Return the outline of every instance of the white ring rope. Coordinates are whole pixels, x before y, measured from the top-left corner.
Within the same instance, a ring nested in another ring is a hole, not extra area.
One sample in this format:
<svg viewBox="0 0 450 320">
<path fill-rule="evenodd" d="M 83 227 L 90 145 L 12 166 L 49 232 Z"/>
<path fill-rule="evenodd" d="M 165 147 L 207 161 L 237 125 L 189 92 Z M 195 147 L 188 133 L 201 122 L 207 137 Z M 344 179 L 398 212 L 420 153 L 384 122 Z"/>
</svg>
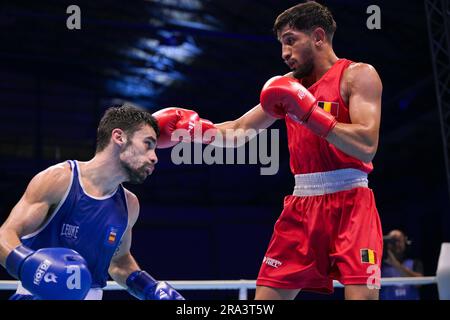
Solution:
<svg viewBox="0 0 450 320">
<path fill-rule="evenodd" d="M 176 290 L 239 290 L 239 300 L 248 300 L 248 290 L 256 289 L 256 280 L 220 280 L 198 281 L 168 281 Z M 407 285 L 422 285 L 437 284 L 437 277 L 400 277 L 398 278 L 382 278 L 381 281 L 382 286 Z M 16 290 L 19 281 L 11 280 L 5 280 L 0 282 L 0 290 Z M 115 290 L 126 290 L 114 281 L 108 281 L 107 286 L 102 289 L 110 291 Z M 333 281 L 333 286 L 343 288 L 343 285 L 337 281 Z"/>
<path fill-rule="evenodd" d="M 175 280 L 173 281 L 167 280 L 175 289 L 180 290 L 225 290 L 252 289 L 256 289 L 256 280 L 206 280 L 198 281 L 194 280 L 190 281 L 179 281 Z M 406 277 L 382 278 L 381 281 L 382 286 L 413 285 L 428 285 L 437 283 L 437 278 L 432 276 L 427 277 Z M 19 282 L 15 280 L 4 280 L 0 282 L 0 290 L 16 290 Z M 108 281 L 107 286 L 102 289 L 104 290 L 123 290 L 125 289 L 114 281 Z M 333 281 L 334 287 L 343 287 L 343 285 L 337 281 Z"/>
</svg>

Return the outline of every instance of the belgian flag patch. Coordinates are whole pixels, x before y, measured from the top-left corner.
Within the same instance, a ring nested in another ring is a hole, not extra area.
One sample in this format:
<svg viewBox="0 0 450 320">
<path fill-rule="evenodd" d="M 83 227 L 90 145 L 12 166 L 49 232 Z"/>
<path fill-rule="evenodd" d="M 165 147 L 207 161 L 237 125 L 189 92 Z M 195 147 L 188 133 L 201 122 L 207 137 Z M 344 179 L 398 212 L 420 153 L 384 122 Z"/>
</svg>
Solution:
<svg viewBox="0 0 450 320">
<path fill-rule="evenodd" d="M 362 249 L 360 250 L 361 256 L 361 262 L 363 263 L 376 264 L 377 260 L 376 252 L 374 250 L 368 249 Z"/>
<path fill-rule="evenodd" d="M 318 101 L 318 106 L 331 114 L 336 117 L 338 116 L 339 107 L 339 103 L 335 102 Z"/>
</svg>

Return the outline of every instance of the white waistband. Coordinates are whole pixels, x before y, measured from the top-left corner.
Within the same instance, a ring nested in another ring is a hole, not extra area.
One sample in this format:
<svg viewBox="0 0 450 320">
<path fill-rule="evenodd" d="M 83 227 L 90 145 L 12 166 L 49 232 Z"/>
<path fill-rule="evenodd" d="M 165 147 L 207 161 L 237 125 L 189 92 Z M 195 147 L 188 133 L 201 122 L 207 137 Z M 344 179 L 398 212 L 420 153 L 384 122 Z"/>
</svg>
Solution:
<svg viewBox="0 0 450 320">
<path fill-rule="evenodd" d="M 91 288 L 88 293 L 84 299 L 85 300 L 102 300 L 103 290 L 100 288 Z M 28 290 L 23 287 L 21 282 L 19 282 L 18 287 L 16 291 L 16 294 L 27 295 L 33 295 Z"/>
<path fill-rule="evenodd" d="M 295 175 L 295 185 L 293 195 L 298 196 L 309 196 L 322 195 L 347 190 L 358 187 L 368 187 L 368 182 L 367 173 L 357 169 L 350 168 L 346 169 L 342 169 L 331 171 L 315 173 Z"/>
</svg>

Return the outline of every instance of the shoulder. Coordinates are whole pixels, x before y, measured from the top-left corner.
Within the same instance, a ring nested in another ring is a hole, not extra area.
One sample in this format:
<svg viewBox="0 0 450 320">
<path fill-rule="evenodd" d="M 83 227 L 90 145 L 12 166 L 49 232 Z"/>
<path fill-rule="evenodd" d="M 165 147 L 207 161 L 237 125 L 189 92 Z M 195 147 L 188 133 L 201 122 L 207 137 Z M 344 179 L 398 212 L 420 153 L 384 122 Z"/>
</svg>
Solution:
<svg viewBox="0 0 450 320">
<path fill-rule="evenodd" d="M 350 64 L 343 74 L 343 82 L 349 95 L 356 94 L 362 94 L 377 98 L 381 97 L 382 87 L 382 83 L 377 71 L 372 65 L 364 63 L 359 62 Z"/>
<path fill-rule="evenodd" d="M 70 184 L 71 180 L 71 167 L 67 162 L 63 162 L 52 166 L 40 172 L 32 178 L 28 186 L 26 193 L 38 199 L 46 199 L 50 202 L 54 203 L 58 202 L 62 198 Z"/>
<path fill-rule="evenodd" d="M 370 81 L 381 82 L 378 73 L 375 68 L 371 65 L 366 63 L 359 62 L 355 62 L 350 64 L 344 72 L 343 77 L 347 82 L 351 83 L 355 83 L 363 81 Z"/>
<path fill-rule="evenodd" d="M 62 162 L 64 163 L 59 163 L 50 167 L 43 171 L 38 174 L 45 185 L 52 189 L 58 189 L 63 188 L 64 192 L 70 182 L 72 175 L 72 170 L 68 162 Z M 57 190 L 52 190 L 55 191 Z"/>
<path fill-rule="evenodd" d="M 371 65 L 366 63 L 358 62 L 354 62 L 349 65 L 347 69 L 345 69 L 344 74 L 343 76 L 349 80 L 351 79 L 355 79 L 364 76 L 378 76 L 378 74 L 375 68 Z"/>
<path fill-rule="evenodd" d="M 133 226 L 136 221 L 139 215 L 139 211 L 140 207 L 138 198 L 135 194 L 124 187 L 124 191 L 127 202 L 129 219 L 129 221 Z"/>
<path fill-rule="evenodd" d="M 54 179 L 59 179 L 70 178 L 72 169 L 69 163 L 67 162 L 62 162 L 49 167 L 40 173 Z"/>
</svg>

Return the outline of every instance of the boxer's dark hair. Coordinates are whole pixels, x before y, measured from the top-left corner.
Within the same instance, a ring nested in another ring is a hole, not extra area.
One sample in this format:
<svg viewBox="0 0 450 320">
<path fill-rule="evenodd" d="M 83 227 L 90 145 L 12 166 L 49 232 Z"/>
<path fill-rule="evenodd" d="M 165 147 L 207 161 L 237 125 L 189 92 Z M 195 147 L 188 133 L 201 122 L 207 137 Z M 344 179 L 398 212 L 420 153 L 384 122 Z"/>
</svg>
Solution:
<svg viewBox="0 0 450 320">
<path fill-rule="evenodd" d="M 332 14 L 328 8 L 314 1 L 303 3 L 294 6 L 284 11 L 277 17 L 273 27 L 274 34 L 278 34 L 286 25 L 290 27 L 309 34 L 317 27 L 323 28 L 330 43 L 332 42 L 333 36 L 336 30 L 337 26 Z"/>
<path fill-rule="evenodd" d="M 110 142 L 112 131 L 117 128 L 121 129 L 131 138 L 135 132 L 139 130 L 142 126 L 147 124 L 153 128 L 158 138 L 159 137 L 160 131 L 157 121 L 150 113 L 135 106 L 129 103 L 121 103 L 123 104 L 114 105 L 107 109 L 100 121 L 97 131 L 97 136 L 96 153 L 100 152 L 105 149 Z"/>
</svg>

